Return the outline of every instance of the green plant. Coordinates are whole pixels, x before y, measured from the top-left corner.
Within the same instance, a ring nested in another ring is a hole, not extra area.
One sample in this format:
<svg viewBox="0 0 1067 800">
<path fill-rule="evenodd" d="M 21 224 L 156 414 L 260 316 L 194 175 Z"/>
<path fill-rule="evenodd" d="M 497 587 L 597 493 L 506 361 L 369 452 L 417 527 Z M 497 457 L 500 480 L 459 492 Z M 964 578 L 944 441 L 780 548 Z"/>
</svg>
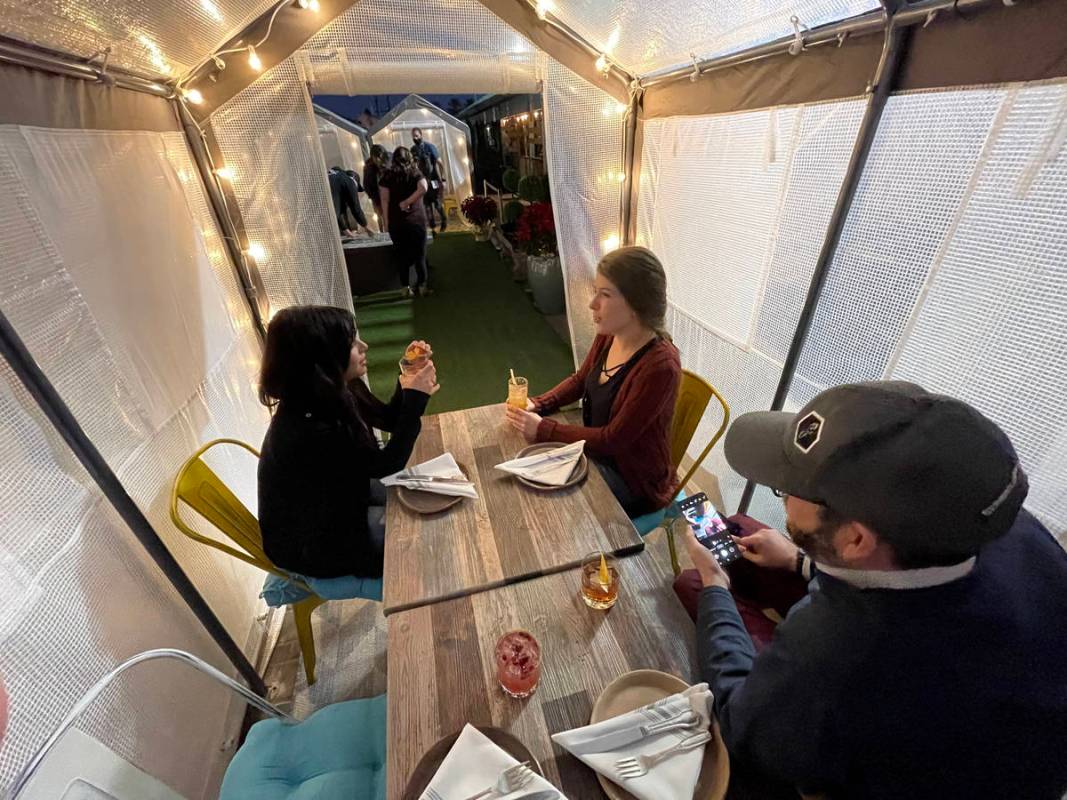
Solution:
<svg viewBox="0 0 1067 800">
<path fill-rule="evenodd" d="M 520 181 L 520 174 L 518 170 L 514 168 L 509 168 L 502 174 L 502 180 L 503 188 L 508 192 L 514 194 L 519 191 Z"/>
<path fill-rule="evenodd" d="M 524 209 L 524 205 L 519 200 L 512 200 L 505 203 L 503 210 L 503 222 L 507 224 L 516 222 L 521 215 Z"/>
<path fill-rule="evenodd" d="M 529 175 L 520 179 L 518 183 L 518 194 L 521 199 L 531 203 L 536 202 L 544 202 L 548 200 L 548 187 L 547 182 L 543 177 L 536 175 Z"/>
</svg>

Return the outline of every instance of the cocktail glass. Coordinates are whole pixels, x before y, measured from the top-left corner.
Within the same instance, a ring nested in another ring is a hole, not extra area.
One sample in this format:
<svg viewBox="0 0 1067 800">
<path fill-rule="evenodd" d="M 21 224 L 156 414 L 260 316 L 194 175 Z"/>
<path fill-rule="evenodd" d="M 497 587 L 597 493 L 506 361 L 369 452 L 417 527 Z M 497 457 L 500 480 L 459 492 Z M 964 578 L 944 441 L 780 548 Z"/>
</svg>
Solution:
<svg viewBox="0 0 1067 800">
<path fill-rule="evenodd" d="M 496 644 L 495 653 L 498 680 L 504 692 L 513 697 L 524 698 L 534 693 L 539 682 L 541 653 L 540 646 L 532 634 L 524 630 L 516 630 L 505 633 Z"/>
<path fill-rule="evenodd" d="M 584 558 L 581 567 L 581 592 L 584 602 L 591 608 L 602 610 L 610 609 L 617 600 L 619 588 L 619 576 L 615 559 L 610 553 L 594 552 Z"/>
</svg>

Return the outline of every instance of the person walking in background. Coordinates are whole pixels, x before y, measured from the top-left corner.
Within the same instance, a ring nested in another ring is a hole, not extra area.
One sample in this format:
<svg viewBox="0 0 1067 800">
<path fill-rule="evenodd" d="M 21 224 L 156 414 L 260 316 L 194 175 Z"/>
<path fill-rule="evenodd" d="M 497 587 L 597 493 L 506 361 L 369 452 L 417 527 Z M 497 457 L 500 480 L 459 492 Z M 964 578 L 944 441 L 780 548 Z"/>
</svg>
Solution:
<svg viewBox="0 0 1067 800">
<path fill-rule="evenodd" d="M 422 200 L 427 190 L 427 181 L 420 171 L 410 150 L 401 146 L 394 151 L 391 166 L 378 181 L 385 224 L 392 240 L 393 254 L 401 286 L 406 287 L 409 295 L 431 293 L 427 287 L 426 246 L 426 210 Z M 410 276 L 412 265 L 415 269 L 417 284 L 412 286 Z"/>
<path fill-rule="evenodd" d="M 383 232 L 386 230 L 384 214 L 382 208 L 379 186 L 379 180 L 388 166 L 389 157 L 387 152 L 383 146 L 376 144 L 371 147 L 369 158 L 365 162 L 362 182 L 365 192 L 370 199 L 376 215 L 379 229 Z"/>
<path fill-rule="evenodd" d="M 440 231 L 445 232 L 447 225 L 441 197 L 444 183 L 443 168 L 438 151 L 432 143 L 424 140 L 422 130 L 415 127 L 412 131 L 413 143 L 411 151 L 420 170 L 427 182 L 427 191 L 424 197 L 424 202 L 426 206 L 429 225 L 435 237 L 437 232 L 434 211 L 441 217 Z"/>
<path fill-rule="evenodd" d="M 353 237 L 354 235 L 348 224 L 347 213 L 351 213 L 356 225 L 364 231 L 368 237 L 373 235 L 368 227 L 366 217 L 359 204 L 358 195 L 361 187 L 358 182 L 339 167 L 334 166 L 329 170 L 328 177 L 332 200 L 337 220 L 339 231 L 342 236 Z"/>
</svg>

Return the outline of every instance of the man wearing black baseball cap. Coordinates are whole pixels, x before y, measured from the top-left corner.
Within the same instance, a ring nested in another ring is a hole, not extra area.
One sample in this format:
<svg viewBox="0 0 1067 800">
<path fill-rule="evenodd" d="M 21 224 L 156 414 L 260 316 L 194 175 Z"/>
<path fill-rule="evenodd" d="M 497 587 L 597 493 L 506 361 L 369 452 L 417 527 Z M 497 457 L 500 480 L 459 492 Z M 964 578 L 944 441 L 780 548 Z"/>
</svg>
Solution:
<svg viewBox="0 0 1067 800">
<path fill-rule="evenodd" d="M 730 429 L 725 442 L 725 456 L 736 472 L 783 495 L 792 543 L 779 536 L 777 564 L 795 564 L 798 545 L 817 565 L 808 593 L 777 628 L 773 641 L 757 656 L 729 592 L 729 577 L 690 533 L 686 544 L 703 581 L 697 617 L 698 656 L 703 679 L 711 684 L 723 736 L 733 757 L 773 774 L 805 792 L 825 792 L 831 797 L 896 798 L 1061 798 L 1067 788 L 1067 553 L 1023 506 L 1028 480 L 1006 435 L 994 423 L 963 402 L 900 381 L 843 385 L 824 391 L 797 413 L 763 412 L 742 415 Z"/>
</svg>

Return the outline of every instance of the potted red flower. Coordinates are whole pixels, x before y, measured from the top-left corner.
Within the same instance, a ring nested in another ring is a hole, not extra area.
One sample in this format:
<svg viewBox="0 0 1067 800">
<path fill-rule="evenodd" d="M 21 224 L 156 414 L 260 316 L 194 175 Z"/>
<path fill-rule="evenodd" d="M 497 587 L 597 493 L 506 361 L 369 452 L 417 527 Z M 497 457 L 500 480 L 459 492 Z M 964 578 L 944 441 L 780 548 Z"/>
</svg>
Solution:
<svg viewBox="0 0 1067 800">
<path fill-rule="evenodd" d="M 552 206 L 547 202 L 534 202 L 525 208 L 517 223 L 516 236 L 520 248 L 527 253 L 528 280 L 537 306 L 545 314 L 559 314 L 565 312 L 565 300 L 562 271 L 559 258 Z"/>
<path fill-rule="evenodd" d="M 491 224 L 497 217 L 497 203 L 493 198 L 482 195 L 472 195 L 461 202 L 461 210 L 464 216 L 475 229 L 475 240 L 480 241 L 487 241 Z"/>
</svg>

